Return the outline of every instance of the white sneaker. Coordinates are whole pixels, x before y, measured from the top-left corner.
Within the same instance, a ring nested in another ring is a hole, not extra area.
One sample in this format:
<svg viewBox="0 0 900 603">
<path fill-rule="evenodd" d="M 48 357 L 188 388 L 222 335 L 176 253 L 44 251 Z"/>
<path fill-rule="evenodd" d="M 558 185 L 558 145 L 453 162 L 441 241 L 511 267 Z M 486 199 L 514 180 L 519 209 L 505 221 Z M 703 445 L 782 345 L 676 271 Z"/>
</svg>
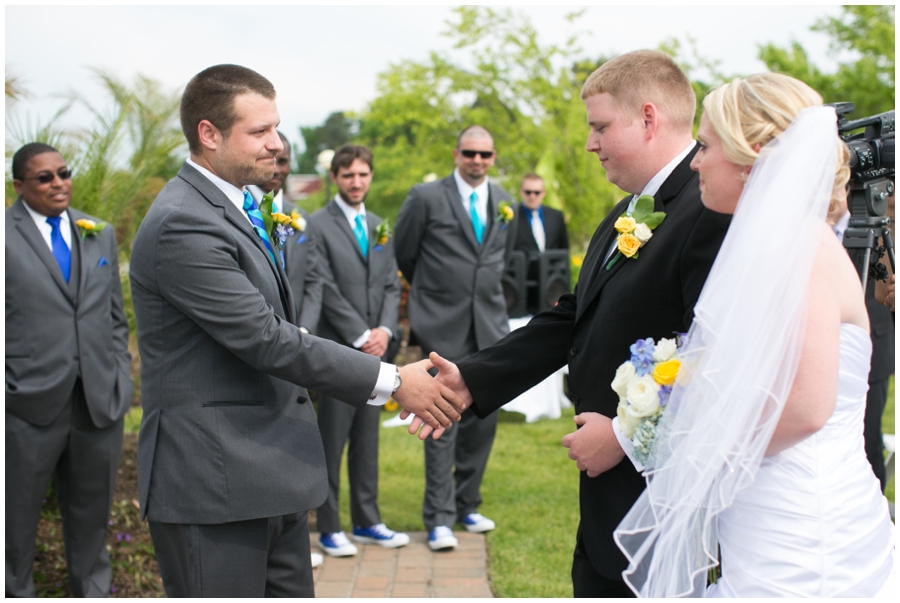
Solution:
<svg viewBox="0 0 900 603">
<path fill-rule="evenodd" d="M 485 517 L 478 513 L 471 513 L 463 518 L 462 522 L 468 531 L 474 533 L 481 533 L 493 530 L 495 529 L 495 522 Z"/>
<path fill-rule="evenodd" d="M 319 566 L 324 562 L 324 558 L 322 554 L 315 552 L 311 552 L 311 565 L 313 569 Z"/>
<path fill-rule="evenodd" d="M 356 546 L 352 544 L 346 536 L 343 531 L 339 532 L 320 534 L 319 545 L 322 550 L 330 556 L 337 557 L 353 556 L 357 554 L 358 550 Z"/>
<path fill-rule="evenodd" d="M 458 541 L 452 532 L 451 528 L 447 526 L 438 526 L 429 533 L 428 547 L 433 551 L 449 549 L 455 549 L 458 545 Z"/>
</svg>

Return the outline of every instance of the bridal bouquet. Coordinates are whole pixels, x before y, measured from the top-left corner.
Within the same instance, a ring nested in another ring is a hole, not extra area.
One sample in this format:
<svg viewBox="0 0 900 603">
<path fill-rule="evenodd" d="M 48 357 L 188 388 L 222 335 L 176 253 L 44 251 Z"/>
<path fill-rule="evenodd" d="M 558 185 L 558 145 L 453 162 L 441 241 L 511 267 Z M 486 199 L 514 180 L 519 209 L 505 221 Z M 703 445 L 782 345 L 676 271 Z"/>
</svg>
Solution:
<svg viewBox="0 0 900 603">
<path fill-rule="evenodd" d="M 657 435 L 657 427 L 663 414 L 681 365 L 678 355 L 681 339 L 662 339 L 657 343 L 651 338 L 639 340 L 630 346 L 631 358 L 619 367 L 611 384 L 612 389 L 619 395 L 617 416 L 622 433 L 632 440 L 634 457 L 645 466 L 651 456 L 652 447 Z"/>
</svg>

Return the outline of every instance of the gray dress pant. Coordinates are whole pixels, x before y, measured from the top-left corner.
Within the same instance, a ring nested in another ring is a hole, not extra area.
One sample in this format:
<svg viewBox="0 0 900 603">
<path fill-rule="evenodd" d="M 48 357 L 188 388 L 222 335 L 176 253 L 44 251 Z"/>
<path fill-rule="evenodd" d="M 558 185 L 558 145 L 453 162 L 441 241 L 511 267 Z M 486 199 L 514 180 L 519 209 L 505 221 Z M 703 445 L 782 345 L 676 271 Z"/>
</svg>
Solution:
<svg viewBox="0 0 900 603">
<path fill-rule="evenodd" d="M 460 422 L 456 423 L 437 440 L 429 438 L 424 441 L 426 485 L 423 506 L 423 522 L 429 532 L 441 525 L 451 527 L 467 515 L 476 511 L 482 502 L 480 488 L 496 432 L 499 410 L 484 419 L 479 419 L 470 408 L 464 412 Z M 470 332 L 465 351 L 460 356 L 447 359 L 455 362 L 478 351 L 474 332 Z M 430 352 L 423 349 L 423 357 L 427 357 Z"/>
<path fill-rule="evenodd" d="M 339 512 L 340 469 L 344 447 L 348 440 L 348 471 L 351 519 L 353 526 L 368 527 L 382 522 L 377 500 L 378 490 L 378 453 L 380 406 L 368 405 L 359 409 L 333 398 L 320 394 L 317 420 L 324 447 L 328 480 L 328 495 L 324 504 L 318 508 L 316 516 L 318 531 L 323 534 L 341 531 Z"/>
<path fill-rule="evenodd" d="M 150 521 L 149 527 L 166 593 L 170 597 L 314 597 L 314 592 L 309 541 L 308 512 L 220 524 L 173 524 Z"/>
<path fill-rule="evenodd" d="M 6 587 L 6 597 L 36 597 L 32 573 L 37 528 L 43 501 L 51 479 L 55 477 L 62 520 L 69 584 L 75 597 L 108 597 L 111 584 L 111 568 L 106 543 L 109 516 L 123 442 L 123 419 L 101 430 L 94 426 L 85 402 L 81 381 L 77 380 L 70 398 L 56 419 L 45 427 L 33 425 L 7 412 L 5 418 Z"/>
</svg>

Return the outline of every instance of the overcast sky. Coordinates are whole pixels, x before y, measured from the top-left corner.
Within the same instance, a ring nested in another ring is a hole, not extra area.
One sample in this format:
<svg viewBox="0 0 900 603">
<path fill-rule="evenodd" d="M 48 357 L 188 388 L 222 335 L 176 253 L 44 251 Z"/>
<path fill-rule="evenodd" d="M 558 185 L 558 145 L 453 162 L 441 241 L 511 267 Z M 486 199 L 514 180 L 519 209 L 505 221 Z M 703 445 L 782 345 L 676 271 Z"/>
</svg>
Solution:
<svg viewBox="0 0 900 603">
<path fill-rule="evenodd" d="M 361 111 L 374 98 L 377 75 L 401 60 L 425 60 L 430 51 L 446 52 L 452 59 L 468 55 L 451 49 L 448 39 L 440 35 L 452 13 L 447 6 L 110 6 L 9 6 L 5 7 L 6 72 L 20 77 L 31 97 L 13 107 L 14 118 L 45 123 L 62 104 L 58 96 L 72 90 L 101 105 L 105 98 L 89 68 L 102 68 L 129 82 L 137 72 L 160 81 L 171 90 L 180 90 L 193 75 L 212 64 L 237 63 L 253 68 L 270 79 L 276 87 L 283 132 L 294 142 L 299 142 L 298 126 L 320 124 L 329 113 L 339 110 Z M 827 36 L 809 31 L 816 19 L 841 14 L 838 5 L 779 6 L 775 7 L 741 6 L 594 6 L 589 6 L 574 30 L 562 17 L 578 7 L 518 6 L 513 10 L 524 11 L 539 30 L 542 44 L 561 43 L 573 32 L 587 30 L 593 34 L 582 38 L 585 57 L 609 56 L 640 48 L 653 48 L 667 38 L 695 38 L 701 57 L 720 60 L 723 73 L 751 73 L 765 68 L 756 58 L 759 45 L 770 42 L 783 46 L 799 40 L 816 64 L 831 69 L 835 64 L 828 54 Z M 68 119 L 76 125 L 85 115 L 74 112 Z"/>
</svg>

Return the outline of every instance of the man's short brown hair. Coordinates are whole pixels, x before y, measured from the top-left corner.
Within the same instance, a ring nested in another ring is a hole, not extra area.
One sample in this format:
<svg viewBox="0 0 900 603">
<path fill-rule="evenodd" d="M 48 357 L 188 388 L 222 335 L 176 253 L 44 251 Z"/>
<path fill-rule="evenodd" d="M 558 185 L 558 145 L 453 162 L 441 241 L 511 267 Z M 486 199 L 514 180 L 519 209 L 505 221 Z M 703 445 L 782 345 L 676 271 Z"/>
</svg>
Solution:
<svg viewBox="0 0 900 603">
<path fill-rule="evenodd" d="M 531 180 L 540 180 L 544 184 L 544 179 L 539 175 L 533 172 L 524 175 L 521 180 L 520 187 L 524 186 L 524 182 Z"/>
<path fill-rule="evenodd" d="M 374 170 L 372 153 L 367 147 L 359 145 L 345 144 L 336 151 L 331 162 L 331 173 L 337 176 L 338 172 L 341 168 L 349 168 L 356 159 L 360 159 L 366 163 L 372 171 Z"/>
<path fill-rule="evenodd" d="M 687 130 L 691 130 L 696 107 L 696 96 L 687 77 L 670 56 L 658 51 L 639 50 L 621 55 L 605 63 L 589 76 L 582 89 L 581 96 L 583 100 L 602 93 L 608 93 L 627 109 L 637 113 L 645 102 L 651 102 L 667 116 L 675 126 Z"/>
<path fill-rule="evenodd" d="M 234 108 L 234 98 L 240 94 L 255 93 L 271 100 L 275 100 L 276 94 L 274 87 L 269 80 L 252 70 L 238 65 L 223 64 L 210 67 L 194 76 L 187 85 L 181 99 L 180 112 L 182 130 L 188 142 L 191 153 L 199 155 L 202 151 L 198 131 L 198 124 L 203 120 L 208 120 L 227 138 L 237 118 Z"/>
</svg>

